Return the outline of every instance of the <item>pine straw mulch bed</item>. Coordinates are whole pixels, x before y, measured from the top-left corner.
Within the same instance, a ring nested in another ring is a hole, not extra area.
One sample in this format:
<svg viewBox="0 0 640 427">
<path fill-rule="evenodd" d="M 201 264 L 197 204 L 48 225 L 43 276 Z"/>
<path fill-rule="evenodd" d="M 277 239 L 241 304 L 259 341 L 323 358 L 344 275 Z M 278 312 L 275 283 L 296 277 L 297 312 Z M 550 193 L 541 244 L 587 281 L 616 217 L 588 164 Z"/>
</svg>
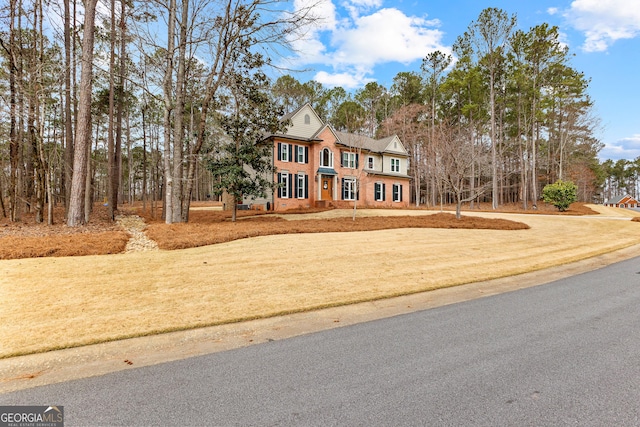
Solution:
<svg viewBox="0 0 640 427">
<path fill-rule="evenodd" d="M 100 204 L 96 204 L 93 209 L 90 223 L 80 227 L 67 227 L 64 221 L 64 210 L 61 206 L 54 209 L 54 225 L 48 226 L 46 221 L 42 224 L 35 223 L 35 213 L 24 213 L 20 221 L 13 223 L 0 215 L 0 259 L 14 259 L 44 257 L 57 257 L 114 254 L 123 252 L 130 236 L 117 225 L 109 219 L 107 208 Z"/>
<path fill-rule="evenodd" d="M 284 234 L 368 231 L 403 228 L 452 228 L 475 229 L 516 230 L 529 229 L 527 224 L 501 219 L 491 219 L 475 217 L 463 217 L 458 221 L 453 214 L 446 213 L 418 216 L 370 217 L 357 218 L 354 222 L 351 217 L 289 221 L 279 217 L 258 216 L 240 219 L 234 223 L 229 221 L 226 215 L 209 212 L 191 212 L 190 222 L 185 224 L 168 224 L 151 223 L 146 231 L 147 236 L 158 243 L 160 248 L 169 250 L 195 247 L 226 242 L 251 237 Z"/>
<path fill-rule="evenodd" d="M 191 210 L 188 224 L 166 224 L 158 218 L 154 219 L 139 208 L 121 209 L 122 213 L 136 213 L 145 219 L 148 225 L 146 232 L 149 238 L 156 241 L 161 249 L 169 250 L 196 247 L 225 242 L 251 237 L 280 234 L 367 231 L 404 228 L 459 228 L 474 229 L 519 230 L 529 228 L 526 224 L 508 220 L 464 216 L 459 220 L 451 213 L 439 213 L 421 216 L 359 217 L 354 221 L 350 217 L 291 221 L 257 211 L 238 211 L 238 221 L 234 223 L 230 221 L 230 212 L 210 210 Z M 7 218 L 0 217 L 0 259 L 12 259 L 54 256 L 74 256 L 122 253 L 130 236 L 109 219 L 106 207 L 96 204 L 89 224 L 72 229 L 64 224 L 64 211 L 57 207 L 54 213 L 55 224 L 51 226 L 35 223 L 33 214 L 25 214 L 19 223 L 10 223 Z M 597 214 L 583 204 L 574 203 L 565 214 L 572 215 Z M 558 213 L 554 207 L 540 205 L 538 210 L 525 212 L 543 214 Z M 500 212 L 524 213 L 517 205 L 502 206 Z M 489 205 L 485 209 L 474 209 L 474 211 L 491 210 Z M 291 211 L 287 213 L 303 213 Z"/>
</svg>

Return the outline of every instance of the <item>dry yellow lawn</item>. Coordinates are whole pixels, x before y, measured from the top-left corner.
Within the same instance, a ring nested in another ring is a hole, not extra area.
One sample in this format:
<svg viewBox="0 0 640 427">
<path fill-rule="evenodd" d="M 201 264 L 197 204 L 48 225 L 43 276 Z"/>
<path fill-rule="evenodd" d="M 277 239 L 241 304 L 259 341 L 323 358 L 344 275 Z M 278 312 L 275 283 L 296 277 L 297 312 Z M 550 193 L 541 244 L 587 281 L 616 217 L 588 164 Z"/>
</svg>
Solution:
<svg viewBox="0 0 640 427">
<path fill-rule="evenodd" d="M 282 235 L 253 238 L 193 249 L 99 256 L 0 260 L 0 357 L 4 357 L 174 330 L 184 329 L 406 294 L 521 273 L 583 259 L 640 243 L 640 224 L 624 218 L 638 214 L 629 211 L 592 206 L 602 215 L 584 217 L 478 213 L 527 223 L 532 229 L 516 231 L 425 229 L 402 229 L 366 232 Z M 397 211 L 360 211 L 357 215 L 401 213 Z M 426 211 L 403 211 L 402 214 L 430 214 Z M 319 215 L 335 215 L 341 211 L 330 211 Z"/>
</svg>

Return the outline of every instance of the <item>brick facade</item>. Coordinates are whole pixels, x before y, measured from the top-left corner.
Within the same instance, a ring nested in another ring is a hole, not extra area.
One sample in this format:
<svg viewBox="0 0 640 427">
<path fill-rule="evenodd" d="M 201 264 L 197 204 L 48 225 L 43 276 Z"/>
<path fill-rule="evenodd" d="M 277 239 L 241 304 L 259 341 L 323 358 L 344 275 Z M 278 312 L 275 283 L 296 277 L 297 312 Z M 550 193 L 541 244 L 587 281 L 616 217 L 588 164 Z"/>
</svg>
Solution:
<svg viewBox="0 0 640 427">
<path fill-rule="evenodd" d="M 273 145 L 273 164 L 276 169 L 272 180 L 280 185 L 267 198 L 242 201 L 254 208 L 262 208 L 277 211 L 323 207 L 350 208 L 356 203 L 359 208 L 405 208 L 409 206 L 410 194 L 410 179 L 408 175 L 408 153 L 397 136 L 376 140 L 358 135 L 337 132 L 330 126 L 323 123 L 308 103 L 288 116 L 291 125 L 285 134 L 271 136 L 268 141 Z"/>
</svg>

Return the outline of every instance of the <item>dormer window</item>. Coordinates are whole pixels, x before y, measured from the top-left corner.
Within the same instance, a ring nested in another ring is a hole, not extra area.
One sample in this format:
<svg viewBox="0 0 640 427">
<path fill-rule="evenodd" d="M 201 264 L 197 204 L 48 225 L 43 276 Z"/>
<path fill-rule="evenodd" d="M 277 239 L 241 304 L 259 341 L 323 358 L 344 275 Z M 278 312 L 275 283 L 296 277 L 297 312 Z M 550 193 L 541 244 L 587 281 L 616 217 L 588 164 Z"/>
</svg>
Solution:
<svg viewBox="0 0 640 427">
<path fill-rule="evenodd" d="M 304 117 L 304 123 L 307 125 L 311 124 L 310 116 L 311 115 L 307 114 Z"/>
</svg>

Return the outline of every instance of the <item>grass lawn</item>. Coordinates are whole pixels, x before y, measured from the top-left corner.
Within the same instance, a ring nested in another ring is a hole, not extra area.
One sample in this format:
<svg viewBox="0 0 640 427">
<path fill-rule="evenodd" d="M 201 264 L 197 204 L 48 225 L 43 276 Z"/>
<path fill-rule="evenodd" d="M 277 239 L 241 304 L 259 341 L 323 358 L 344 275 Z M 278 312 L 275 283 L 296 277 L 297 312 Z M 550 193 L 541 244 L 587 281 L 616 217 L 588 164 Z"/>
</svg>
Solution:
<svg viewBox="0 0 640 427">
<path fill-rule="evenodd" d="M 497 217 L 527 224 L 531 228 L 517 230 L 407 228 L 367 231 L 285 234 L 255 237 L 196 248 L 98 256 L 36 258 L 0 260 L 0 358 L 156 333 L 192 328 L 394 296 L 512 275 L 576 261 L 640 243 L 640 224 L 627 220 L 637 213 L 611 208 L 593 207 L 601 212 L 599 216 L 559 216 L 486 213 L 463 213 L 470 216 Z M 371 212 L 362 210 L 362 215 L 379 215 L 386 211 Z M 415 215 L 430 215 L 430 211 L 408 211 Z M 337 215 L 337 211 L 317 215 Z"/>
</svg>

